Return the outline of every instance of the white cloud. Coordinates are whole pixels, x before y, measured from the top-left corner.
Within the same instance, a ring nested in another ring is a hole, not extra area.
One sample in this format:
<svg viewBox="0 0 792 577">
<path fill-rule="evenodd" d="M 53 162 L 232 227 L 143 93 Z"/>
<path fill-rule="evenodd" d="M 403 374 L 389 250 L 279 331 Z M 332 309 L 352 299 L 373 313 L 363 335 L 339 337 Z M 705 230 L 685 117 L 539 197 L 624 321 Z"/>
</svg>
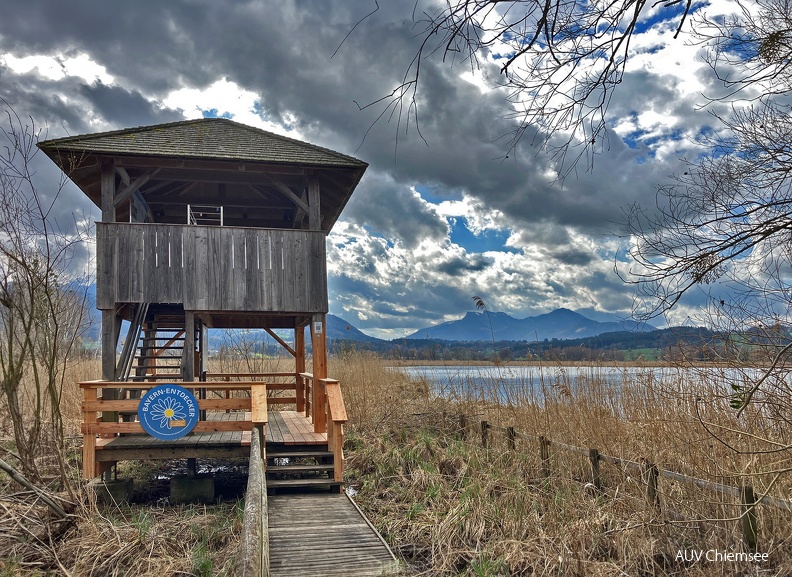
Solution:
<svg viewBox="0 0 792 577">
<path fill-rule="evenodd" d="M 258 111 L 261 109 L 260 96 L 253 91 L 245 89 L 235 82 L 222 78 L 203 88 L 182 88 L 172 91 L 163 99 L 162 104 L 169 108 L 180 110 L 187 119 L 204 117 L 204 111 L 211 111 L 218 116 L 227 116 L 232 118 L 236 121 L 276 133 L 300 139 L 300 135 L 296 131 L 290 130 L 278 123 L 271 122 L 263 118 Z M 292 124 L 296 124 L 296 118 L 291 116 Z"/>
<path fill-rule="evenodd" d="M 461 200 L 441 201 L 435 208 L 438 214 L 448 219 L 461 217 L 466 220 L 468 229 L 475 235 L 480 235 L 486 231 L 494 231 L 507 230 L 506 219 L 504 215 L 500 210 L 488 208 L 484 203 L 465 194 Z"/>
<path fill-rule="evenodd" d="M 0 61 L 17 74 L 26 74 L 34 71 L 47 80 L 61 80 L 69 76 L 79 78 L 89 83 L 98 82 L 109 84 L 114 82 L 113 76 L 108 73 L 105 67 L 95 62 L 88 54 L 82 53 L 72 56 L 66 56 L 62 54 L 48 55 L 40 54 L 19 57 L 10 52 L 0 55 Z"/>
<path fill-rule="evenodd" d="M 702 125 L 711 120 L 707 112 L 694 112 L 701 93 L 714 86 L 696 47 L 673 37 L 675 22 L 633 37 L 629 74 L 613 94 L 608 125 L 615 128 L 610 149 L 597 156 L 593 173 L 582 171 L 561 185 L 550 186 L 556 175 L 552 162 L 531 147 L 532 132 L 507 162 L 501 160 L 511 127 L 502 117 L 514 110 L 499 97 L 497 63 L 490 60 L 472 72 L 466 60 L 449 69 L 437 59 L 425 61 L 418 99 L 423 142 L 412 124 L 399 134 L 398 152 L 394 150 L 396 111 L 371 128 L 380 108 L 358 108 L 389 93 L 398 83 L 420 40 L 408 24 L 412 2 L 390 2 L 355 30 L 335 57 L 329 58 L 349 30 L 370 7 L 364 2 L 324 2 L 308 7 L 289 1 L 264 11 L 257 4 L 169 2 L 167 17 L 152 19 L 142 4 L 90 2 L 83 8 L 114 23 L 113 30 L 92 30 L 89 20 L 54 0 L 43 0 L 49 9 L 33 11 L 23 2 L 0 23 L 0 61 L 5 67 L 1 91 L 53 126 L 85 132 L 173 120 L 203 116 L 206 111 L 275 132 L 319 143 L 369 162 L 370 168 L 328 240 L 328 273 L 335 286 L 330 309 L 375 334 L 397 336 L 431 323 L 458 317 L 471 307 L 471 295 L 483 295 L 491 307 L 518 316 L 545 312 L 559 306 L 615 311 L 628 309 L 629 291 L 612 273 L 613 255 L 620 242 L 599 233 L 611 229 L 621 207 L 633 202 L 652 203 L 655 185 L 671 170 L 671 160 L 685 155 Z M 452 219 L 461 219 L 479 242 L 454 244 Z M 734 12 L 735 3 L 714 0 L 707 9 L 710 14 Z M 33 42 L 27 22 L 44 31 Z M 503 249 L 491 244 L 493 238 L 508 238 Z M 492 53 L 506 54 L 506 46 L 493 46 Z"/>
</svg>

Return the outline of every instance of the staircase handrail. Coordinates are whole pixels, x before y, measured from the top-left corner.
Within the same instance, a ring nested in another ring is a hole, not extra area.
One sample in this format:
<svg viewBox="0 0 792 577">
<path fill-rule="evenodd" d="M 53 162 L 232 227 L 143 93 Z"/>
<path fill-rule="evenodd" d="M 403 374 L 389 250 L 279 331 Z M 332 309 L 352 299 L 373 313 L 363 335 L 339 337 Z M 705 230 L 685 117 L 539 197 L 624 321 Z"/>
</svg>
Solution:
<svg viewBox="0 0 792 577">
<path fill-rule="evenodd" d="M 343 451 L 344 437 L 343 427 L 348 419 L 346 409 L 338 380 L 327 378 L 317 380 L 325 390 L 325 408 L 326 414 L 328 449 L 334 453 L 334 481 L 343 483 L 344 461 L 344 455 Z"/>
</svg>

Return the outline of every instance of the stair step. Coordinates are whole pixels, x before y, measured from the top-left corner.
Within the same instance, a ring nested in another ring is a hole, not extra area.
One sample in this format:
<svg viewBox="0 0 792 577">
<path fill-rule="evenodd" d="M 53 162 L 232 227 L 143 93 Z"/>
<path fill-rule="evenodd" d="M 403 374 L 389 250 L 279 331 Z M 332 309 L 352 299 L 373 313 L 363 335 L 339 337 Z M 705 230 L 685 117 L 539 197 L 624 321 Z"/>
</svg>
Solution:
<svg viewBox="0 0 792 577">
<path fill-rule="evenodd" d="M 334 465 L 320 465 L 273 465 L 267 466 L 266 473 L 294 473 L 318 471 L 330 471 L 334 470 Z"/>
<path fill-rule="evenodd" d="M 336 481 L 330 478 L 313 478 L 309 479 L 267 479 L 266 483 L 267 488 L 290 487 L 327 487 L 340 486 L 342 483 Z"/>
<path fill-rule="evenodd" d="M 160 367 L 143 366 L 138 367 L 134 367 L 130 377 L 138 377 L 162 375 L 176 376 L 181 374 L 177 367 L 159 366 Z M 134 369 L 140 369 L 140 374 Z M 147 372 L 146 369 L 157 372 Z M 170 371 L 166 371 L 162 369 L 170 369 Z"/>
<path fill-rule="evenodd" d="M 153 346 L 146 345 L 138 348 L 141 350 L 184 350 L 184 345 L 162 346 Z"/>
</svg>

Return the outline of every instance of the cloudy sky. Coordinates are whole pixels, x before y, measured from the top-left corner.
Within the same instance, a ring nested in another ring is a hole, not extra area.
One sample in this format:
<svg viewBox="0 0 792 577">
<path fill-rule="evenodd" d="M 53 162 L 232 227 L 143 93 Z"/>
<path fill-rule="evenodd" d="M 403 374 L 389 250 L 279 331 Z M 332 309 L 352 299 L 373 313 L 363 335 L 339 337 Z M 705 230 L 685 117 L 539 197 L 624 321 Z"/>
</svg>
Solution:
<svg viewBox="0 0 792 577">
<path fill-rule="evenodd" d="M 0 94 L 15 111 L 45 127 L 49 138 L 214 115 L 220 115 L 347 153 L 368 162 L 370 167 L 328 240 L 331 311 L 376 337 L 393 338 L 473 311 L 472 295 L 484 297 L 490 309 L 522 318 L 564 307 L 589 313 L 630 314 L 632 290 L 614 274 L 614 262 L 626 247 L 617 235 L 626 205 L 653 205 L 656 187 L 681 168 L 681 158 L 698 154 L 695 137 L 712 122 L 702 95 L 718 91 L 697 47 L 673 37 L 677 21 L 655 19 L 633 42 L 635 54 L 610 107 L 608 143 L 589 172 L 583 165 L 561 183 L 555 181 L 552 161 L 525 139 L 506 159 L 510 106 L 499 88 L 496 59 L 483 59 L 480 70 L 432 58 L 423 63 L 419 97 L 420 133 L 386 116 L 374 125 L 383 105 L 359 108 L 389 94 L 399 82 L 419 46 L 412 18 L 414 0 L 379 0 L 380 9 L 345 38 L 359 20 L 375 8 L 374 0 L 283 0 L 279 1 L 139 0 L 128 2 L 40 0 L 33 2 L 0 0 Z M 93 210 L 81 194 L 71 189 L 59 203 L 60 211 Z M 53 180 L 57 171 L 42 162 L 38 177 Z M 731 8 L 701 4 L 710 14 Z M 674 320 L 682 322 L 691 311 L 682 307 Z"/>
</svg>

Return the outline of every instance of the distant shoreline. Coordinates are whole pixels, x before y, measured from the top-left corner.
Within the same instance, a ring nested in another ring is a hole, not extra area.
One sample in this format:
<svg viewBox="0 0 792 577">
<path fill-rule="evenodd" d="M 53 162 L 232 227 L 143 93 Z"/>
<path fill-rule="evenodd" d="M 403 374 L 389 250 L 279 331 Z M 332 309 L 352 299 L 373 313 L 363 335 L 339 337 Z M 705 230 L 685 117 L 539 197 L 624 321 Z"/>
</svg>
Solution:
<svg viewBox="0 0 792 577">
<path fill-rule="evenodd" d="M 551 368 L 560 366 L 575 367 L 589 367 L 593 366 L 614 367 L 682 368 L 730 368 L 728 363 L 705 362 L 701 361 L 684 363 L 675 363 L 664 361 L 644 361 L 640 360 L 628 361 L 574 361 L 552 360 L 519 360 L 503 361 L 495 365 L 492 361 L 470 360 L 433 360 L 411 359 L 382 359 L 387 363 L 396 366 L 476 366 L 489 367 L 496 366 L 507 367 L 526 366 Z"/>
</svg>

